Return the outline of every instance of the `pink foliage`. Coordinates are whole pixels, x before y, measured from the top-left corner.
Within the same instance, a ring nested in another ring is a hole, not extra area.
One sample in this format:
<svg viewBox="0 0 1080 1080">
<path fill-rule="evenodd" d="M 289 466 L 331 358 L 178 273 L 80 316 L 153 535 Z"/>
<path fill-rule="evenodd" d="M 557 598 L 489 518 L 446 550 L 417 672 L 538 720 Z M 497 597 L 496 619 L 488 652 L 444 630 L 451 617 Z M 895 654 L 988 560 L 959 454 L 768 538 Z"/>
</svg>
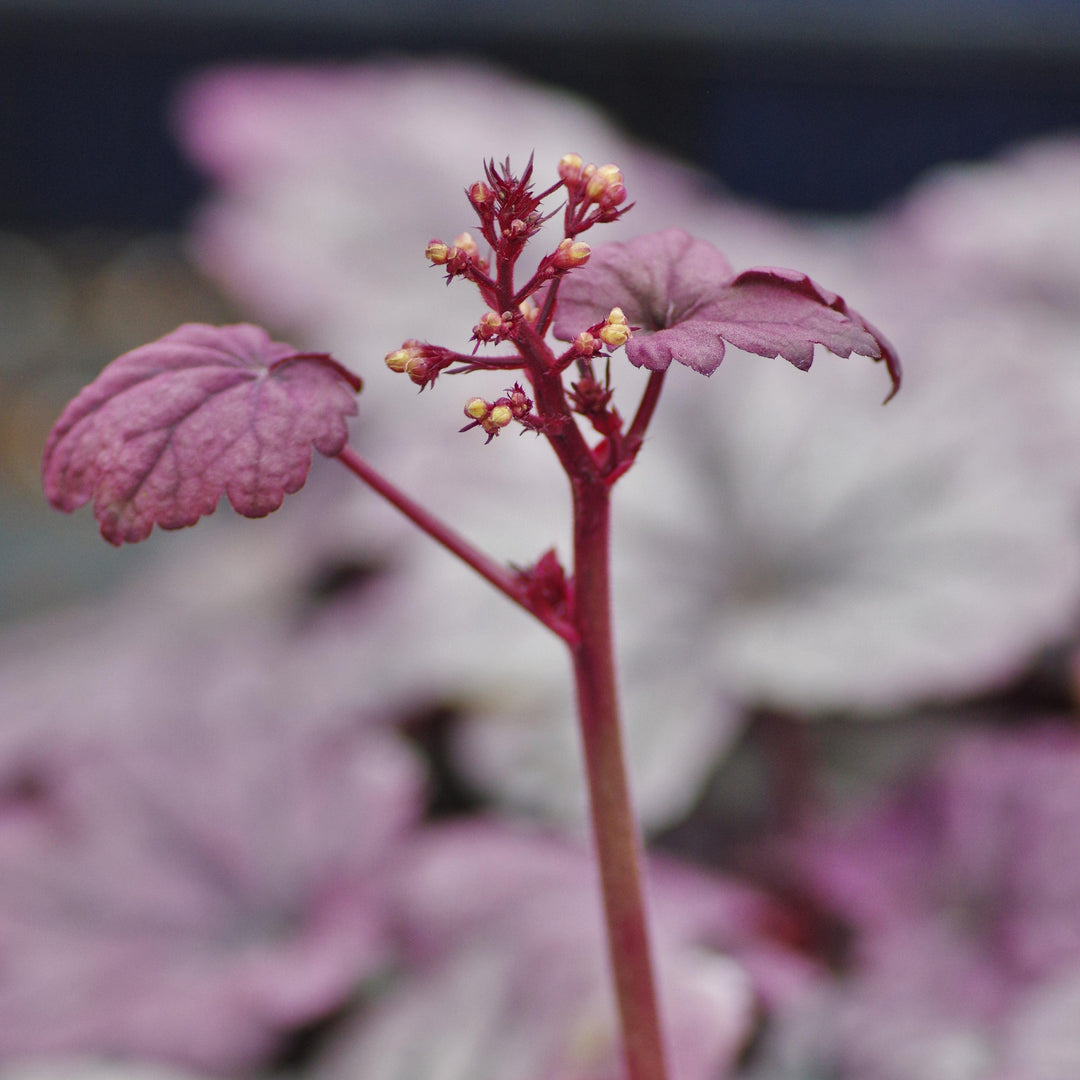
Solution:
<svg viewBox="0 0 1080 1080">
<path fill-rule="evenodd" d="M 184 527 L 213 512 L 223 493 L 245 517 L 262 517 L 279 507 L 285 496 L 302 487 L 310 467 L 312 445 L 328 457 L 339 452 L 347 439 L 346 417 L 357 412 L 353 397 L 361 381 L 327 356 L 301 354 L 291 346 L 271 341 L 263 330 L 246 324 L 218 328 L 188 323 L 159 340 L 126 353 L 113 362 L 68 405 L 49 436 L 43 459 L 43 486 L 54 507 L 70 512 L 91 500 L 103 536 L 114 545 L 146 539 L 155 523 L 168 530 Z"/>
<path fill-rule="evenodd" d="M 447 1080 L 611 1080 L 623 1075 L 615 1038 L 614 1004 L 605 980 L 605 957 L 593 862 L 586 847 L 537 832 L 488 822 L 431 829 L 414 835 L 390 879 L 408 970 L 369 1014 L 364 1014 L 316 1074 L 316 1080 L 391 1080 L 398 1077 L 439 1075 Z M 726 1073 L 754 1030 L 757 1007 L 789 998 L 812 978 L 811 968 L 772 936 L 783 920 L 775 903 L 754 890 L 718 876 L 657 858 L 649 870 L 657 965 L 667 1025 L 672 1074 L 682 1080 L 709 1080 Z"/>
<path fill-rule="evenodd" d="M 79 1053 L 142 1057 L 226 1072 L 262 1063 L 298 1028 L 339 1007 L 392 956 L 391 915 L 381 898 L 380 875 L 388 855 L 419 816 L 421 776 L 417 761 L 392 733 L 367 716 L 312 702 L 290 687 L 282 653 L 204 630 L 199 641 L 163 649 L 134 611 L 128 633 L 96 631 L 121 660 L 90 670 L 84 641 L 52 639 L 52 649 L 38 659 L 15 650 L 18 671 L 0 670 L 5 725 L 0 744 L 0 1059 Z"/>
<path fill-rule="evenodd" d="M 793 849 L 816 896 L 850 923 L 854 936 L 851 970 L 829 998 L 812 1001 L 782 1021 L 780 1042 L 809 1069 L 816 1060 L 828 1075 L 850 1080 L 1067 1080 L 1080 1070 L 1080 880 L 1075 842 L 1080 828 L 1080 739 L 1074 731 L 1048 725 L 1020 733 L 983 733 L 958 737 L 941 753 L 928 774 L 878 811 L 861 815 L 853 825 L 825 824 Z"/>
<path fill-rule="evenodd" d="M 735 275 L 724 256 L 711 245 L 675 228 L 622 243 L 608 244 L 593 252 L 588 265 L 569 277 L 559 294 L 555 330 L 565 341 L 605 317 L 613 307 L 620 307 L 631 325 L 640 326 L 626 346 L 627 358 L 635 365 L 662 372 L 675 360 L 709 376 L 724 358 L 725 341 L 748 352 L 771 357 L 779 355 L 804 371 L 810 367 L 816 343 L 843 357 L 853 352 L 886 362 L 895 393 L 901 382 L 899 359 L 887 341 L 838 296 L 818 286 L 804 274 L 792 270 L 757 268 Z"/>
</svg>

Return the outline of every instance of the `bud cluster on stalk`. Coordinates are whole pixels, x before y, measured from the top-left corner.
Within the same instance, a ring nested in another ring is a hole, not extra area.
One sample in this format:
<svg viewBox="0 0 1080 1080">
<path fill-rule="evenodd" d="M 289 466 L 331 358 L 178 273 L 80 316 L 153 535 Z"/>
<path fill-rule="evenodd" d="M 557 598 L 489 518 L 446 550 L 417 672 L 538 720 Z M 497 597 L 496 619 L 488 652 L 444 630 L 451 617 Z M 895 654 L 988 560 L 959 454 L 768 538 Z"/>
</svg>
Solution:
<svg viewBox="0 0 1080 1080">
<path fill-rule="evenodd" d="M 560 278 L 588 264 L 592 249 L 577 236 L 595 224 L 616 220 L 629 209 L 622 173 L 617 166 L 586 163 L 578 154 L 566 154 L 558 164 L 558 180 L 539 194 L 532 190 L 533 159 L 518 177 L 508 163 L 485 162 L 484 177 L 465 188 L 466 198 L 476 215 L 479 237 L 491 250 L 486 258 L 472 232 L 462 232 L 449 244 L 434 238 L 424 252 L 430 264 L 444 268 L 448 282 L 461 277 L 475 284 L 487 306 L 472 330 L 473 351 L 471 357 L 412 339 L 385 357 L 390 370 L 405 374 L 423 390 L 446 368 L 452 374 L 483 370 L 520 371 L 534 386 L 542 370 L 559 374 L 575 363 L 587 386 L 591 379 L 591 361 L 626 343 L 633 329 L 617 307 L 603 322 L 585 330 L 559 358 L 541 344 L 548 358 L 537 367 L 536 349 L 550 329 Z M 493 402 L 479 396 L 468 399 L 464 410 L 469 422 L 461 431 L 480 427 L 490 440 L 514 421 L 537 432 L 549 430 L 547 410 L 536 413 L 521 384 L 517 383 Z M 525 245 L 553 215 L 542 211 L 542 201 L 560 191 L 565 195 L 563 238 L 538 263 L 527 282 L 516 288 L 512 270 Z M 610 396 L 593 399 L 591 409 L 581 411 L 580 389 L 566 398 L 566 408 L 588 416 L 594 427 L 607 429 L 598 416 Z M 511 355 L 478 355 L 481 346 L 509 345 L 516 351 Z"/>
<path fill-rule="evenodd" d="M 389 353 L 385 357 L 386 366 L 392 371 L 405 374 L 422 389 L 432 384 L 443 370 L 458 359 L 458 355 L 449 350 L 413 339 L 408 339 L 400 348 Z"/>
<path fill-rule="evenodd" d="M 466 416 L 470 418 L 470 423 L 461 428 L 462 432 L 479 426 L 488 436 L 488 443 L 502 430 L 515 420 L 530 428 L 536 429 L 538 425 L 537 418 L 532 415 L 533 402 L 525 393 L 520 384 L 515 383 L 513 387 L 507 390 L 505 395 L 491 402 L 479 397 L 471 398 L 466 404 L 464 410 Z"/>
</svg>

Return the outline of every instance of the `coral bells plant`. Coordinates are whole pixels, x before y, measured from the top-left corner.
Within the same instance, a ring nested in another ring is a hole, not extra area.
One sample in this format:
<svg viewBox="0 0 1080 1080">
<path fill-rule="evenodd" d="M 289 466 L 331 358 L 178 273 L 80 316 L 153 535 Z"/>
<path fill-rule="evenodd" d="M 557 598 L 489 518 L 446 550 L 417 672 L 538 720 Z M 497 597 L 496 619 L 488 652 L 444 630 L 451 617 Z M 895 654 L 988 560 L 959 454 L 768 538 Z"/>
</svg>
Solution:
<svg viewBox="0 0 1080 1080">
<path fill-rule="evenodd" d="M 640 840 L 628 786 L 620 726 L 610 605 L 609 532 L 611 491 L 640 453 L 672 361 L 708 377 L 719 367 L 727 345 L 809 369 L 818 343 L 842 357 L 855 353 L 885 362 L 894 394 L 901 382 L 898 358 L 880 333 L 835 295 L 793 270 L 761 268 L 735 273 L 718 250 L 676 229 L 593 250 L 579 237 L 631 210 L 622 174 L 615 165 L 595 166 L 570 153 L 559 162 L 557 181 L 534 193 L 531 162 L 520 175 L 493 160 L 466 192 L 479 232 L 428 243 L 425 256 L 451 283 L 466 282 L 479 292 L 482 308 L 468 353 L 411 339 L 385 357 L 387 367 L 425 389 L 444 375 L 503 372 L 508 387 L 498 398 L 467 397 L 462 431 L 494 443 L 510 427 L 548 441 L 569 481 L 573 508 L 573 552 L 568 568 L 551 549 L 526 568 L 509 567 L 481 551 L 394 486 L 347 444 L 347 418 L 355 413 L 360 380 L 327 355 L 304 353 L 273 341 L 258 327 L 187 325 L 116 360 L 69 404 L 47 440 L 43 464 L 44 491 L 54 505 L 68 512 L 91 500 L 104 537 L 113 544 L 142 540 L 156 524 L 168 530 L 187 526 L 213 511 L 223 493 L 244 516 L 265 516 L 305 482 L 313 448 L 335 458 L 565 642 L 571 656 L 610 954 L 628 1075 L 634 1080 L 665 1077 L 665 1053 L 654 983 L 640 865 Z M 521 255 L 561 207 L 545 212 L 545 202 L 561 199 L 562 235 L 521 282 L 516 276 Z M 619 411 L 616 355 L 621 348 L 629 362 L 650 372 L 633 413 Z"/>
</svg>

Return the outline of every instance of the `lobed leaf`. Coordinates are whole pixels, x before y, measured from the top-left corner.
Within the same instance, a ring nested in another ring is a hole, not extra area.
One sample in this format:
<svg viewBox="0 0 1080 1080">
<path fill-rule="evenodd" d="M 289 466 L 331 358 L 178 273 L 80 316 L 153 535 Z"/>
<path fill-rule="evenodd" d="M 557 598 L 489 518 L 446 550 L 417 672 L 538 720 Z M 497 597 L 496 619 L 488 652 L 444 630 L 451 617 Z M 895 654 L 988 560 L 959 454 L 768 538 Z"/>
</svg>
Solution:
<svg viewBox="0 0 1080 1080">
<path fill-rule="evenodd" d="M 302 354 L 289 345 L 272 341 L 263 329 L 246 324 L 219 327 L 187 323 L 166 336 L 118 357 L 70 402 L 49 435 L 43 455 L 43 487 L 52 505 L 68 513 L 91 501 L 104 538 L 114 545 L 146 539 L 155 524 L 167 530 L 186 527 L 214 511 L 223 493 L 238 512 L 249 517 L 266 516 L 306 482 L 313 447 L 329 457 L 338 454 L 347 441 L 347 417 L 357 412 L 354 396 L 362 381 L 327 355 Z"/>
<path fill-rule="evenodd" d="M 612 307 L 620 307 L 631 325 L 639 327 L 625 347 L 629 362 L 653 370 L 665 370 L 674 360 L 709 376 L 722 362 L 726 342 L 762 356 L 780 356 L 804 370 L 811 366 L 815 345 L 820 344 L 841 357 L 856 353 L 885 362 L 896 393 L 901 377 L 899 358 L 887 340 L 839 297 L 798 271 L 761 267 L 734 274 L 723 255 L 711 245 L 675 228 L 626 242 L 609 244 L 594 250 L 588 264 L 568 276 L 561 286 L 554 325 L 555 335 L 569 341 L 584 328 L 604 319 Z"/>
</svg>

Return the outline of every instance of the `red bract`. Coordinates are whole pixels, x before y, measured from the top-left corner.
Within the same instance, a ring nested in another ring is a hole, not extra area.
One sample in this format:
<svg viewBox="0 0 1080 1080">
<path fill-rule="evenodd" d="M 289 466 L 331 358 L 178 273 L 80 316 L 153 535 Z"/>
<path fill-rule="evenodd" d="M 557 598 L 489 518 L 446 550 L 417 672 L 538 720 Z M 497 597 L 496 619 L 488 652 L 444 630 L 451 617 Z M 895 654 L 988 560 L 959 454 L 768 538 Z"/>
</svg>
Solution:
<svg viewBox="0 0 1080 1080">
<path fill-rule="evenodd" d="M 726 342 L 746 351 L 769 357 L 781 356 L 802 370 L 810 368 L 816 343 L 845 358 L 853 352 L 886 362 L 893 386 L 890 396 L 900 387 L 901 372 L 898 356 L 883 336 L 837 296 L 797 271 L 760 267 L 735 275 L 724 256 L 711 245 L 676 228 L 614 244 L 593 250 L 589 264 L 568 277 L 559 295 L 554 328 L 557 337 L 571 341 L 581 330 L 603 319 L 612 308 L 621 307 L 629 324 L 640 327 L 625 345 L 628 359 L 637 366 L 663 372 L 674 359 L 708 376 L 722 363 Z"/>
<path fill-rule="evenodd" d="M 48 498 L 56 508 L 71 512 L 92 499 L 102 535 L 113 545 L 146 539 L 155 523 L 168 530 L 189 526 L 214 510 L 223 493 L 238 512 L 249 517 L 264 517 L 304 484 L 311 462 L 311 446 L 330 457 L 340 452 L 347 439 L 346 417 L 357 412 L 353 394 L 360 390 L 360 380 L 327 355 L 302 354 L 290 345 L 273 342 L 261 328 L 245 324 L 221 327 L 187 323 L 163 338 L 120 356 L 69 404 L 50 434 L 43 456 L 43 485 Z"/>
</svg>

